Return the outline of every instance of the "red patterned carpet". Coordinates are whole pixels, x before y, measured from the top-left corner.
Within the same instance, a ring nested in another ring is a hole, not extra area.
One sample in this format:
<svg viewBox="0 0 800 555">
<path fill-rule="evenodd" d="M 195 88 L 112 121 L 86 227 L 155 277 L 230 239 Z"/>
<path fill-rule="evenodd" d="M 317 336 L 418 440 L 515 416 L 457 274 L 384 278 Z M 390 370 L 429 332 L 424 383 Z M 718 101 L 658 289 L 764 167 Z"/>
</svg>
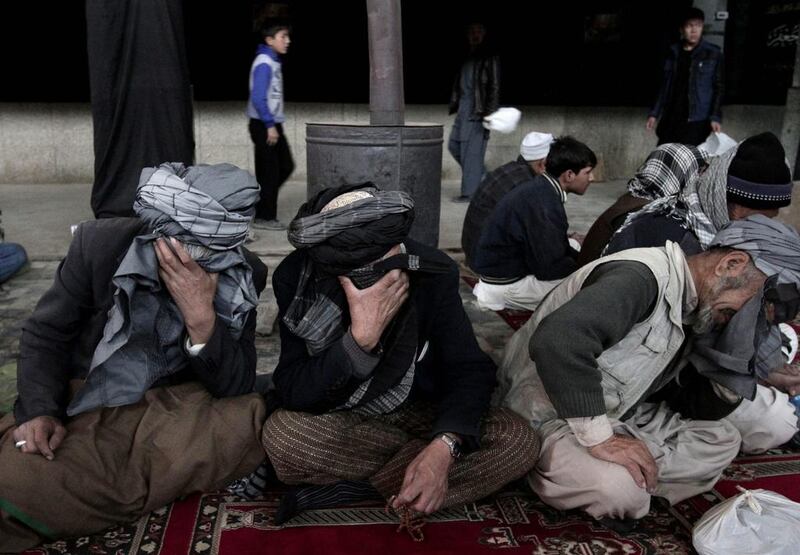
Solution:
<svg viewBox="0 0 800 555">
<path fill-rule="evenodd" d="M 691 525 L 711 506 L 737 493 L 736 486 L 771 489 L 800 503 L 800 454 L 785 453 L 736 459 L 713 491 L 671 507 L 656 500 L 649 515 L 627 533 L 615 532 L 574 511 L 562 512 L 548 507 L 522 488 L 509 488 L 481 502 L 443 511 L 432 516 L 423 529 L 425 539 L 417 544 L 404 532 L 397 532 L 395 519 L 385 514 L 382 506 L 370 505 L 328 510 L 309 511 L 282 528 L 273 527 L 272 521 L 277 505 L 278 493 L 267 496 L 263 501 L 249 502 L 227 494 L 215 493 L 192 496 L 154 513 L 134 524 L 117 528 L 98 535 L 49 544 L 27 553 L 114 554 L 123 555 L 188 554 L 192 555 L 270 553 L 293 555 L 323 553 L 334 554 L 377 553 L 388 555 L 458 553 L 464 555 L 488 553 L 496 549 L 535 555 L 610 555 L 691 554 Z"/>
<path fill-rule="evenodd" d="M 627 532 L 613 531 L 577 512 L 561 512 L 548 507 L 522 486 L 512 487 L 480 502 L 439 512 L 428 519 L 423 529 L 424 541 L 416 542 L 404 531 L 398 533 L 396 519 L 386 514 L 382 506 L 368 505 L 306 512 L 280 529 L 272 525 L 280 492 L 271 493 L 263 500 L 252 503 L 224 493 L 194 495 L 155 512 L 135 523 L 92 536 L 51 543 L 29 552 L 42 554 L 193 555 L 271 553 L 291 555 L 326 553 L 330 555 L 367 553 L 384 555 L 429 554 L 486 554 L 498 549 L 533 555 L 619 555 L 692 554 L 691 529 L 694 522 L 709 508 L 724 499 L 737 494 L 736 485 L 751 489 L 762 488 L 776 491 L 800 503 L 800 453 L 777 451 L 769 455 L 736 459 L 712 491 L 671 507 L 656 499 L 648 515 Z M 529 312 L 501 310 L 500 314 L 515 330 L 531 317 Z"/>
</svg>

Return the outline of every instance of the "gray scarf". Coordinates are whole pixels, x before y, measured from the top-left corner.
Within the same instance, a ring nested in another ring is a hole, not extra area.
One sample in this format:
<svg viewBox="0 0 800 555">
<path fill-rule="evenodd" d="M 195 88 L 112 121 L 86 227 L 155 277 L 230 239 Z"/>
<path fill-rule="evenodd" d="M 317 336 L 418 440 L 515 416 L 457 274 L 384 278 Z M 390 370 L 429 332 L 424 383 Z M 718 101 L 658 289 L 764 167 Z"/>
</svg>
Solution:
<svg viewBox="0 0 800 555">
<path fill-rule="evenodd" d="M 137 402 L 153 383 L 182 369 L 188 362 L 183 346 L 184 318 L 158 277 L 159 266 L 152 243 L 160 235 L 175 237 L 189 245 L 204 245 L 210 253 L 195 259 L 206 271 L 219 274 L 214 306 L 218 317 L 236 340 L 240 337 L 249 313 L 257 305 L 258 297 L 252 279 L 252 269 L 246 261 L 239 245 L 244 241 L 260 190 L 252 175 L 229 164 L 184 168 L 183 164 L 162 164 L 158 169 L 147 168 L 142 173 L 134 209 L 157 233 L 135 237 L 111 281 L 117 287 L 102 338 L 95 350 L 86 382 L 66 410 L 70 416 L 103 406 L 119 406 Z"/>
<path fill-rule="evenodd" d="M 781 306 L 776 306 L 776 314 L 782 315 L 779 320 L 793 318 L 796 312 L 796 300 L 800 287 L 800 236 L 794 228 L 759 214 L 735 221 L 723 227 L 711 242 L 710 247 L 727 247 L 747 252 L 757 268 L 768 277 L 766 285 L 733 316 L 723 330 L 704 335 L 696 340 L 691 359 L 700 373 L 728 388 L 745 398 L 752 399 L 755 394 L 757 375 L 763 378 L 771 371 L 783 365 L 783 358 L 780 352 L 781 340 L 777 322 L 767 322 L 764 298 L 776 304 L 777 298 L 773 293 L 779 286 L 794 294 L 795 303 L 788 303 L 789 309 L 781 310 Z"/>
</svg>

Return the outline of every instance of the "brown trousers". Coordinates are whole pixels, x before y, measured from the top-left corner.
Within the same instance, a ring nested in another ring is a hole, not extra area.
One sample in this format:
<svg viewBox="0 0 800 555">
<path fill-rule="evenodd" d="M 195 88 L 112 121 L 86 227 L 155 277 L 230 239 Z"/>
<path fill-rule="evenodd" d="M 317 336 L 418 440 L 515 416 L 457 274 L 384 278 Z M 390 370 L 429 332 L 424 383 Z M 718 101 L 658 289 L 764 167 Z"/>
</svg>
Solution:
<svg viewBox="0 0 800 555">
<path fill-rule="evenodd" d="M 14 448 L 12 414 L 0 419 L 0 552 L 13 552 L 32 547 L 47 537 L 64 537 L 95 532 L 114 525 L 131 521 L 191 492 L 216 490 L 253 471 L 265 458 L 259 439 L 265 415 L 264 400 L 257 394 L 215 400 L 199 383 L 186 384 L 149 390 L 141 402 L 129 406 L 97 410 L 79 415 L 67 423 L 67 435 L 51 462 L 39 455 L 25 454 Z"/>
<path fill-rule="evenodd" d="M 269 417 L 263 428 L 263 444 L 279 478 L 288 484 L 328 484 L 343 480 L 368 480 L 386 498 L 399 493 L 407 466 L 430 441 L 433 413 L 430 407 L 416 404 L 382 416 L 364 416 L 348 411 L 317 415 L 279 410 Z M 460 458 L 450 469 L 445 507 L 471 502 L 486 496 L 525 474 L 536 464 L 540 447 L 538 435 L 523 419 L 507 409 L 491 409 L 484 419 L 481 429 L 481 449 Z"/>
</svg>

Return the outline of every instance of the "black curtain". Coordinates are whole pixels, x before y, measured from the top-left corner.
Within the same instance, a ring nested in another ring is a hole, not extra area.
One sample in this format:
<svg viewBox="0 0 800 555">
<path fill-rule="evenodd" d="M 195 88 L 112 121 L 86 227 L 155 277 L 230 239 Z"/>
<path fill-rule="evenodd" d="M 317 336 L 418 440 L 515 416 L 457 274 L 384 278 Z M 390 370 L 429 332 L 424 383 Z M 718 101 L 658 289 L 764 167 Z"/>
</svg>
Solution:
<svg viewBox="0 0 800 555">
<path fill-rule="evenodd" d="M 194 157 L 191 93 L 184 34 L 184 24 L 181 0 L 86 0 L 88 59 L 94 136 L 95 172 L 91 203 L 96 218 L 133 215 L 132 208 L 140 173 L 143 167 L 174 161 L 192 164 Z"/>
</svg>

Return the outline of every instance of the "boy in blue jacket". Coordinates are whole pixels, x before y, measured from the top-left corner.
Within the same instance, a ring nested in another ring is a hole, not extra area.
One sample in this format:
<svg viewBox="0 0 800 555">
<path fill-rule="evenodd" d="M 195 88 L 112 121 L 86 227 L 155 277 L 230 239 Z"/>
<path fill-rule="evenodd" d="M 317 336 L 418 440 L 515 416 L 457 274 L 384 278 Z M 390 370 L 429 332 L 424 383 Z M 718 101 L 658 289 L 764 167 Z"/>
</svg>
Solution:
<svg viewBox="0 0 800 555">
<path fill-rule="evenodd" d="M 294 168 L 291 152 L 283 130 L 284 114 L 283 81 L 280 56 L 287 53 L 290 42 L 290 27 L 284 23 L 271 23 L 262 28 L 263 44 L 259 44 L 250 72 L 249 85 L 250 92 L 247 113 L 249 119 L 249 132 L 254 145 L 256 178 L 261 187 L 261 199 L 256 208 L 256 218 L 253 226 L 274 230 L 282 230 L 287 227 L 277 220 L 277 202 L 278 190 L 291 174 Z"/>
</svg>

